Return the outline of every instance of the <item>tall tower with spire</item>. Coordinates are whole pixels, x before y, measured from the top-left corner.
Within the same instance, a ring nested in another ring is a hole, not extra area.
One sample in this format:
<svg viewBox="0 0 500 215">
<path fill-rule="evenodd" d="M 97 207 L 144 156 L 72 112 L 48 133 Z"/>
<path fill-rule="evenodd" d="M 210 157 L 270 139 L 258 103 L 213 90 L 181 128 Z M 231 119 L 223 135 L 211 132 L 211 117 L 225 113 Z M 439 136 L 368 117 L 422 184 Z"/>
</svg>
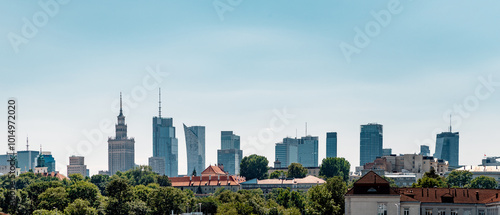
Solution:
<svg viewBox="0 0 500 215">
<path fill-rule="evenodd" d="M 153 118 L 152 126 L 153 130 L 153 156 L 149 158 L 149 165 L 152 167 L 153 171 L 161 175 L 166 175 L 170 177 L 178 177 L 178 140 L 175 134 L 175 128 L 173 125 L 173 118 L 166 118 L 162 117 L 161 106 L 161 89 L 159 89 L 159 109 L 158 116 Z"/>
<path fill-rule="evenodd" d="M 451 122 L 451 114 L 450 119 L 449 131 L 440 133 L 436 135 L 436 141 L 434 157 L 445 160 L 449 162 L 449 166 L 453 168 L 457 168 L 460 166 L 459 163 L 459 132 L 453 132 Z"/>
<path fill-rule="evenodd" d="M 133 168 L 135 164 L 135 147 L 134 149 L 135 142 L 134 138 L 128 138 L 127 133 L 127 126 L 125 123 L 125 116 L 123 115 L 122 104 L 122 96 L 120 92 L 120 111 L 117 117 L 118 122 L 115 126 L 116 134 L 114 138 L 108 138 L 108 166 L 110 174 L 112 175 L 119 171 L 123 172 Z"/>
</svg>

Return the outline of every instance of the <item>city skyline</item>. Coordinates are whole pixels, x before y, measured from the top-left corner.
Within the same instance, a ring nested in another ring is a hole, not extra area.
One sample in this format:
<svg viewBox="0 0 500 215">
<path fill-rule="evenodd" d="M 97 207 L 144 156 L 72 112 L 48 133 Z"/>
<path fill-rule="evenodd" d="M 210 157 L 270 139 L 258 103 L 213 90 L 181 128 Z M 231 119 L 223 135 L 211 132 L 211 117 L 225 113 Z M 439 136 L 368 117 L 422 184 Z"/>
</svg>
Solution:
<svg viewBox="0 0 500 215">
<path fill-rule="evenodd" d="M 460 164 L 480 164 L 482 157 L 500 155 L 495 149 L 500 141 L 498 121 L 500 97 L 500 30 L 496 27 L 500 2 L 458 2 L 449 0 L 431 3 L 420 1 L 399 1 L 397 12 L 381 22 L 377 14 L 388 10 L 388 1 L 372 1 L 361 4 L 355 1 L 273 2 L 259 0 L 245 1 L 224 14 L 223 21 L 211 2 L 170 1 L 154 2 L 127 2 L 112 0 L 108 1 L 71 2 L 59 5 L 58 10 L 50 14 L 46 23 L 33 22 L 34 15 L 47 14 L 39 2 L 11 1 L 0 9 L 0 51 L 2 67 L 0 82 L 0 98 L 16 97 L 18 102 L 17 150 L 24 150 L 27 135 L 34 150 L 41 144 L 55 158 L 57 170 L 64 174 L 71 155 L 83 156 L 92 175 L 107 168 L 107 138 L 113 136 L 119 104 L 117 92 L 123 92 L 129 134 L 135 138 L 135 164 L 147 164 L 153 150 L 151 118 L 157 115 L 157 88 L 162 88 L 163 115 L 174 119 L 173 126 L 177 128 L 179 174 L 188 174 L 183 125 L 204 125 L 206 129 L 206 165 L 217 163 L 217 151 L 220 145 L 220 131 L 233 131 L 240 136 L 243 155 L 258 154 L 266 156 L 272 166 L 275 144 L 286 137 L 305 136 L 304 123 L 308 123 L 308 133 L 319 138 L 319 164 L 326 155 L 326 132 L 338 132 L 337 156 L 350 160 L 352 167 L 359 165 L 359 125 L 374 122 L 384 125 L 384 148 L 392 148 L 393 153 L 419 153 L 421 145 L 428 145 L 432 155 L 435 151 L 436 135 L 447 130 L 451 113 L 454 131 L 460 132 Z M 27 40 L 17 45 L 11 42 L 12 34 L 21 36 Z M 349 56 L 341 48 L 341 44 L 355 47 Z M 5 134 L 7 124 L 4 116 L 0 122 L 0 128 Z M 26 36 L 27 25 L 34 26 L 36 32 Z M 116 8 L 111 14 L 108 8 Z"/>
</svg>

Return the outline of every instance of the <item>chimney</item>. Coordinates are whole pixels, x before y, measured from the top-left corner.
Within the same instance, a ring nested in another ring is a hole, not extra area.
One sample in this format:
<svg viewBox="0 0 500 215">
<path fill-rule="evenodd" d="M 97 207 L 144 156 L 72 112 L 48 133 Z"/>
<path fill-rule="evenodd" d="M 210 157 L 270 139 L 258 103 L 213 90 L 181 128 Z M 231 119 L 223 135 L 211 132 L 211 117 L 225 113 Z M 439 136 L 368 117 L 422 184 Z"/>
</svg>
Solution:
<svg viewBox="0 0 500 215">
<path fill-rule="evenodd" d="M 191 183 L 192 180 L 192 176 L 189 176 L 190 180 Z"/>
<path fill-rule="evenodd" d="M 209 175 L 209 181 L 211 181 L 211 175 Z"/>
<path fill-rule="evenodd" d="M 479 193 L 480 192 L 476 191 L 476 200 L 479 200 Z"/>
<path fill-rule="evenodd" d="M 220 181 L 220 175 L 218 175 L 218 181 Z"/>
<path fill-rule="evenodd" d="M 496 198 L 498 198 L 498 193 L 496 193 Z"/>
</svg>

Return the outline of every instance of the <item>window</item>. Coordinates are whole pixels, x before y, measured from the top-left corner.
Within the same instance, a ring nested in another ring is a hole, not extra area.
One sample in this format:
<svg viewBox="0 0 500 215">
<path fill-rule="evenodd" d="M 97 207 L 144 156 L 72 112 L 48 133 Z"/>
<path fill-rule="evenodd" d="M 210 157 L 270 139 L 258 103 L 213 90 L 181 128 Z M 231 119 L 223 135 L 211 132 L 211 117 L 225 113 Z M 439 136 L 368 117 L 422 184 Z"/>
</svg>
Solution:
<svg viewBox="0 0 500 215">
<path fill-rule="evenodd" d="M 470 209 L 466 209 L 466 211 L 465 209 L 463 215 L 472 215 L 472 211 Z"/>
<path fill-rule="evenodd" d="M 432 214 L 432 209 L 426 209 L 425 211 L 425 215 L 432 215 L 433 213 Z"/>
<path fill-rule="evenodd" d="M 381 215 L 387 215 L 387 204 L 385 203 L 379 203 L 378 206 L 378 213 L 376 214 Z"/>
<path fill-rule="evenodd" d="M 485 211 L 483 210 L 479 210 L 478 213 L 478 215 L 485 215 Z"/>
<path fill-rule="evenodd" d="M 403 215 L 410 215 L 410 211 L 409 208 L 404 208 L 403 211 Z"/>
<path fill-rule="evenodd" d="M 446 215 L 445 209 L 438 209 L 438 215 Z"/>
<path fill-rule="evenodd" d="M 450 215 L 458 215 L 458 209 L 451 209 L 451 211 Z"/>
</svg>

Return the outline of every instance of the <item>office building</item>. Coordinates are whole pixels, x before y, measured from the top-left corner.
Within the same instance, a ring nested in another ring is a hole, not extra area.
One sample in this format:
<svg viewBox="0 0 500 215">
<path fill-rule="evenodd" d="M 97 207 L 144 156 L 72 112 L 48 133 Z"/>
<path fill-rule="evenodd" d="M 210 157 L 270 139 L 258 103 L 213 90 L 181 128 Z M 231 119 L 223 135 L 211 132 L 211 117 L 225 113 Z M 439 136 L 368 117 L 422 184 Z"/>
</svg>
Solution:
<svg viewBox="0 0 500 215">
<path fill-rule="evenodd" d="M 420 155 L 426 156 L 430 156 L 430 150 L 429 146 L 425 145 L 421 145 L 420 148 Z"/>
<path fill-rule="evenodd" d="M 25 151 L 17 151 L 18 161 L 18 166 L 21 170 L 21 172 L 27 172 L 31 169 L 33 171 L 36 166 L 36 160 L 39 155 L 39 151 L 27 150 Z"/>
<path fill-rule="evenodd" d="M 240 168 L 240 164 L 242 159 L 242 150 L 240 150 L 240 136 L 233 134 L 233 131 L 221 131 L 221 149 L 217 151 L 218 155 L 218 164 L 223 165 L 225 171 L 232 175 L 239 175 Z"/>
<path fill-rule="evenodd" d="M 298 149 L 298 163 L 302 164 L 302 166 L 307 167 L 315 167 L 319 166 L 318 163 L 318 137 L 316 136 L 305 136 L 307 137 L 302 137 L 299 142 Z"/>
<path fill-rule="evenodd" d="M 326 156 L 327 158 L 332 157 L 337 157 L 337 132 L 327 132 L 326 137 Z"/>
<path fill-rule="evenodd" d="M 67 167 L 67 173 L 68 177 L 72 174 L 80 174 L 84 177 L 87 176 L 87 167 L 84 163 L 84 157 L 82 156 L 73 156 L 69 157 L 69 164 Z"/>
<path fill-rule="evenodd" d="M 161 175 L 166 175 L 170 177 L 178 177 L 178 140 L 176 137 L 176 131 L 173 125 L 173 118 L 162 118 L 161 113 L 161 95 L 160 93 L 159 106 L 159 113 L 158 117 L 154 117 L 152 126 L 153 128 L 153 156 L 149 160 L 149 164 L 153 169 L 153 171 Z M 163 164 L 157 163 L 163 160 Z"/>
<path fill-rule="evenodd" d="M 122 110 L 122 103 L 121 92 L 120 94 L 120 112 L 118 116 L 117 115 L 118 123 L 115 125 L 116 129 L 116 134 L 115 138 L 108 138 L 108 166 L 110 174 L 113 175 L 118 171 L 124 172 L 131 169 L 135 166 L 135 147 L 134 149 L 135 142 L 134 138 L 127 138 L 127 126 L 125 123 L 125 117 Z"/>
<path fill-rule="evenodd" d="M 188 127 L 183 123 L 184 129 L 186 142 L 187 162 L 187 175 L 191 175 L 195 171 L 198 173 L 205 169 L 205 126 L 194 126 Z"/>
<path fill-rule="evenodd" d="M 297 191 L 302 193 L 306 193 L 309 189 L 315 186 L 320 185 L 325 183 L 325 180 L 312 175 L 309 175 L 303 178 L 296 178 L 290 179 L 286 178 L 280 179 L 268 179 L 258 180 L 257 178 L 246 181 L 241 183 L 241 189 L 250 190 L 257 189 L 261 189 L 264 194 L 266 195 L 272 192 L 272 190 L 277 188 L 288 189 L 291 191 Z"/>
<path fill-rule="evenodd" d="M 392 149 L 390 148 L 386 148 L 382 149 L 382 155 L 385 156 L 390 156 L 392 153 Z"/>
<path fill-rule="evenodd" d="M 383 126 L 379 124 L 372 123 L 365 125 L 361 125 L 360 140 L 360 167 L 367 163 L 372 162 L 378 157 L 383 156 Z"/>
<path fill-rule="evenodd" d="M 276 143 L 275 146 L 275 159 L 276 161 L 280 161 L 280 165 L 282 168 L 286 168 L 292 163 L 297 163 L 298 161 L 298 146 L 300 139 L 285 137 L 281 143 Z"/>
<path fill-rule="evenodd" d="M 449 132 L 443 132 L 439 134 L 437 134 L 436 142 L 436 146 L 435 150 L 434 157 L 448 161 L 451 168 L 458 168 L 459 166 L 459 132 L 452 132 L 451 129 L 451 125 L 450 128 Z"/>
<path fill-rule="evenodd" d="M 56 163 L 54 158 L 51 154 L 51 152 L 45 151 L 43 151 L 42 154 L 44 158 L 45 166 L 49 169 L 46 171 L 51 172 L 55 172 L 56 170 Z"/>
</svg>

